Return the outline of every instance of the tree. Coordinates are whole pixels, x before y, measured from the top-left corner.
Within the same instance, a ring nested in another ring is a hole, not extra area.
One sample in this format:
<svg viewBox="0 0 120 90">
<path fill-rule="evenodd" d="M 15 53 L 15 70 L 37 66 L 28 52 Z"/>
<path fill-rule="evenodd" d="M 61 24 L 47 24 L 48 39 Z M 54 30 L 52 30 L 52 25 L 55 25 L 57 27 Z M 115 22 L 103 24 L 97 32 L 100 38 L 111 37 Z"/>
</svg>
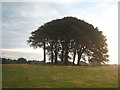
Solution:
<svg viewBox="0 0 120 90">
<path fill-rule="evenodd" d="M 30 43 L 30 46 L 35 48 L 42 47 L 44 52 L 44 64 L 46 61 L 46 44 L 47 38 L 45 32 L 43 31 L 44 27 L 45 26 L 42 26 L 38 28 L 38 29 L 31 33 L 32 35 L 33 36 L 29 37 L 28 43 Z"/>
<path fill-rule="evenodd" d="M 28 61 L 24 58 L 18 58 L 18 62 L 17 60 L 18 64 L 24 64 Z"/>
<path fill-rule="evenodd" d="M 68 64 L 69 60 L 72 58 L 73 58 L 73 64 L 74 64 L 76 56 L 78 56 L 77 65 L 81 64 L 80 63 L 81 58 L 82 59 L 86 61 L 87 61 L 88 59 L 89 63 L 95 62 L 98 64 L 104 63 L 104 62 L 108 61 L 108 57 L 107 52 L 108 52 L 107 47 L 106 38 L 98 28 L 94 28 L 94 26 L 82 20 L 78 19 L 74 17 L 65 17 L 61 19 L 52 20 L 51 22 L 48 22 L 43 25 L 33 32 L 31 37 L 29 37 L 28 44 L 29 42 L 30 46 L 37 48 L 38 47 L 42 47 L 44 50 L 44 64 L 46 61 L 46 55 L 47 53 L 49 57 L 49 58 L 51 61 L 51 63 L 53 63 L 57 64 L 59 58 L 64 64 Z M 46 54 L 46 50 L 47 52 Z M 72 55 L 73 57 L 71 57 Z M 87 60 L 86 58 L 87 56 Z"/>
</svg>

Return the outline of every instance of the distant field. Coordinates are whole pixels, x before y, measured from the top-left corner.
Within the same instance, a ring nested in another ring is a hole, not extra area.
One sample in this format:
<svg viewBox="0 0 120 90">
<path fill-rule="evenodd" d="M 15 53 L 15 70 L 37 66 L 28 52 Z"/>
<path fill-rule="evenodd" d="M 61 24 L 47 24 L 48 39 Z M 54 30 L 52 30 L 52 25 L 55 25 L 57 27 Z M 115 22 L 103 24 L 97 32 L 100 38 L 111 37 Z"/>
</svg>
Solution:
<svg viewBox="0 0 120 90">
<path fill-rule="evenodd" d="M 41 65 L 37 65 L 17 64 L 10 64 L 6 65 L 3 65 L 2 68 L 3 69 L 2 76 L 3 81 L 2 82 L 3 88 L 117 88 L 118 86 L 118 67 L 116 66 L 58 66 L 52 65 L 54 66 L 44 65 L 46 66 Z"/>
</svg>

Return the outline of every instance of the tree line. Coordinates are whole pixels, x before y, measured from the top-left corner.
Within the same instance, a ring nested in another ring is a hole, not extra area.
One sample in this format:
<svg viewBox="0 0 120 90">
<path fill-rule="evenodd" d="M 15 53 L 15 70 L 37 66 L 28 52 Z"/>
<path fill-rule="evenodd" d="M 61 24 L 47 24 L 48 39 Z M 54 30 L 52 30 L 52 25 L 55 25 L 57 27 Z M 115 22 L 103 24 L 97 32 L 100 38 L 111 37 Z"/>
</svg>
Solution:
<svg viewBox="0 0 120 90">
<path fill-rule="evenodd" d="M 7 58 L 0 58 L 0 62 L 3 64 L 43 64 L 43 61 L 33 60 L 28 60 L 24 58 L 13 59 Z"/>
<path fill-rule="evenodd" d="M 50 61 L 52 64 L 56 64 L 60 61 L 64 63 L 66 66 L 72 59 L 72 63 L 75 64 L 75 60 L 77 60 L 77 65 L 80 65 L 81 60 L 84 60 L 84 62 L 87 62 L 91 64 L 97 64 L 99 65 L 104 64 L 109 61 L 107 51 L 108 53 L 107 45 L 106 40 L 107 42 L 106 36 L 103 35 L 102 31 L 101 31 L 96 27 L 95 27 L 91 24 L 88 23 L 83 20 L 79 19 L 75 17 L 63 17 L 65 18 L 53 20 L 49 22 L 48 22 L 41 26 L 36 30 L 31 33 L 31 35 L 27 41 L 30 46 L 36 48 L 43 48 L 44 55 L 44 59 L 43 62 L 46 63 L 46 56 L 48 56 Z"/>
<path fill-rule="evenodd" d="M 13 59 L 7 58 L 0 58 L 0 64 L 41 64 L 41 65 L 45 63 L 43 61 L 35 60 L 28 60 L 24 58 Z M 60 61 L 58 61 L 57 65 L 64 65 L 64 63 Z M 84 65 L 89 65 L 87 63 L 83 62 L 81 62 L 83 66 Z M 72 65 L 72 62 L 68 62 L 69 65 Z M 47 62 L 46 64 L 51 64 L 51 62 Z"/>
</svg>

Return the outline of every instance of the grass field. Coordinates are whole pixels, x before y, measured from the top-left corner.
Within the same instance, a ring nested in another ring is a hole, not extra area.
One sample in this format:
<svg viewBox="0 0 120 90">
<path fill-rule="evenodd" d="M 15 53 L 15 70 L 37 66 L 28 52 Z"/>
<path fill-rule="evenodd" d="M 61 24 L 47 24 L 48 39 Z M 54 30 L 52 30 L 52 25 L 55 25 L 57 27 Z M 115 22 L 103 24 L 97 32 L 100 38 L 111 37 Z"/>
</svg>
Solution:
<svg viewBox="0 0 120 90">
<path fill-rule="evenodd" d="M 9 64 L 7 65 L 3 65 L 2 68 L 2 80 L 3 78 L 2 84 L 3 88 L 117 88 L 118 86 L 118 67 L 116 66 L 58 66 L 52 65 L 54 66 L 46 65 L 36 65 L 18 64 Z"/>
</svg>

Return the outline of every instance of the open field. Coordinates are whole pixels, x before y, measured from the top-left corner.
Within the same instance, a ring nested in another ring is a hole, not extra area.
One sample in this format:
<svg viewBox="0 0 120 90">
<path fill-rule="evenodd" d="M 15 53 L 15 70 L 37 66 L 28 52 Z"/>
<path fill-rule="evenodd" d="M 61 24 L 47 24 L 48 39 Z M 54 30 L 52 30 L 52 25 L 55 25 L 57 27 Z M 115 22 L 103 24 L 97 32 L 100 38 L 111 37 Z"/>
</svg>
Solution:
<svg viewBox="0 0 120 90">
<path fill-rule="evenodd" d="M 2 82 L 3 88 L 117 88 L 118 86 L 118 67 L 116 66 L 58 66 L 52 65 L 54 66 L 48 65 L 37 65 L 19 64 L 4 64 L 2 67 L 3 71 L 2 72 L 3 80 Z"/>
</svg>

